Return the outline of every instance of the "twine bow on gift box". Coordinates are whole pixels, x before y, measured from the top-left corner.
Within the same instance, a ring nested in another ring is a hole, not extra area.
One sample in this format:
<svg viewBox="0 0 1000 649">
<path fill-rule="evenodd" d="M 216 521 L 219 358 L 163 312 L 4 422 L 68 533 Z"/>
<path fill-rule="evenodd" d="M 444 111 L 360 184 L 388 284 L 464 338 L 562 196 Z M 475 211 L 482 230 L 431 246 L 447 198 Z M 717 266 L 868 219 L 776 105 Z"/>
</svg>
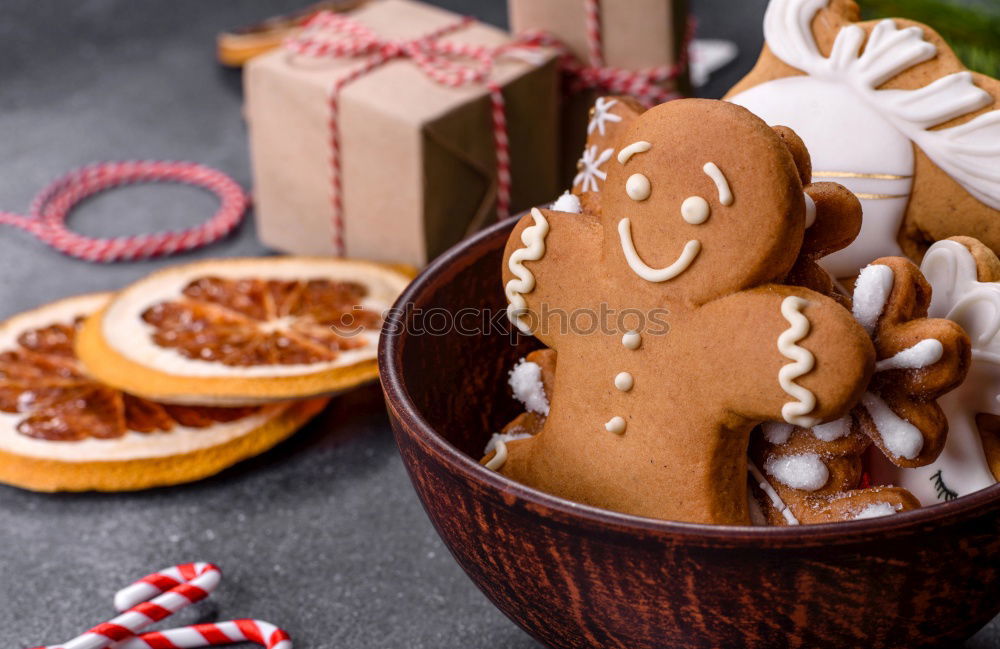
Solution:
<svg viewBox="0 0 1000 649">
<path fill-rule="evenodd" d="M 694 36 L 694 19 L 689 19 L 679 51 L 678 59 L 674 64 L 650 67 L 637 70 L 607 66 L 603 51 L 603 33 L 601 19 L 600 0 L 584 0 L 588 61 L 584 62 L 577 58 L 564 43 L 550 33 L 542 31 L 529 31 L 520 35 L 520 41 L 527 44 L 551 47 L 560 52 L 561 57 L 560 66 L 571 81 L 570 91 L 596 90 L 603 94 L 613 94 L 630 95 L 648 107 L 683 97 L 682 93 L 663 87 L 661 83 L 675 80 L 688 69 L 690 45 Z"/>
<path fill-rule="evenodd" d="M 285 41 L 285 48 L 295 54 L 315 58 L 352 58 L 365 57 L 363 63 L 335 82 L 329 92 L 331 168 L 333 248 L 338 256 L 345 253 L 344 239 L 341 137 L 339 131 L 339 96 L 344 87 L 391 60 L 403 58 L 411 60 L 429 79 L 444 86 L 455 87 L 477 84 L 485 86 L 489 93 L 497 172 L 497 191 L 496 210 L 499 219 L 509 216 L 511 185 L 509 145 L 504 99 L 500 85 L 490 77 L 495 59 L 523 45 L 518 43 L 500 47 L 489 47 L 441 41 L 443 37 L 465 28 L 474 23 L 472 18 L 463 18 L 418 38 L 407 40 L 385 39 L 359 21 L 324 10 L 310 20 L 301 34 Z"/>
<path fill-rule="evenodd" d="M 286 632 L 267 622 L 248 619 L 198 624 L 169 630 L 140 633 L 143 629 L 209 596 L 221 581 L 221 571 L 213 564 L 200 562 L 178 565 L 147 576 L 118 592 L 114 599 L 115 606 L 121 613 L 110 621 L 97 625 L 85 633 L 65 643 L 37 649 L 188 649 L 247 642 L 255 643 L 267 649 L 292 649 L 291 640 Z"/>
</svg>

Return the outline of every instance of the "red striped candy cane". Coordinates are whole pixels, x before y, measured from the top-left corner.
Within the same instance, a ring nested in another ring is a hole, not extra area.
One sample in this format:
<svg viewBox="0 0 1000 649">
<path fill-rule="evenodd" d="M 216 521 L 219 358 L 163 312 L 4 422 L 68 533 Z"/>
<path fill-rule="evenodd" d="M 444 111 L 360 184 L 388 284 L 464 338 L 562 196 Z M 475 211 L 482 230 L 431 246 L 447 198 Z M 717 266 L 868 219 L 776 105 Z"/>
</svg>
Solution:
<svg viewBox="0 0 1000 649">
<path fill-rule="evenodd" d="M 223 238 L 239 225 L 249 204 L 249 198 L 239 184 L 222 172 L 197 163 L 172 161 L 120 161 L 96 163 L 76 169 L 56 180 L 40 192 L 32 202 L 28 216 L 0 210 L 0 223 L 20 228 L 67 255 L 93 262 L 109 262 L 157 257 L 199 248 Z M 220 200 L 220 207 L 209 220 L 190 229 L 112 238 L 95 238 L 82 235 L 68 229 L 66 222 L 70 213 L 83 200 L 98 193 L 123 185 L 147 182 L 170 182 L 196 186 L 214 193 Z"/>
<path fill-rule="evenodd" d="M 218 567 L 210 563 L 199 562 L 179 565 L 148 575 L 118 592 L 114 599 L 115 608 L 122 612 L 110 621 L 98 625 L 67 643 L 33 649 L 106 649 L 112 645 L 117 649 L 189 649 L 248 641 L 260 644 L 268 649 L 291 649 L 291 641 L 287 633 L 269 623 L 246 619 L 227 622 L 196 625 L 163 631 L 138 634 L 147 627 L 209 596 L 221 581 L 221 572 Z"/>
<path fill-rule="evenodd" d="M 252 642 L 269 649 L 292 649 L 292 642 L 287 633 L 274 625 L 266 622 L 246 619 L 223 622 L 200 624 L 157 632 L 148 632 L 115 645 L 114 649 L 192 649 L 243 642 Z"/>
</svg>

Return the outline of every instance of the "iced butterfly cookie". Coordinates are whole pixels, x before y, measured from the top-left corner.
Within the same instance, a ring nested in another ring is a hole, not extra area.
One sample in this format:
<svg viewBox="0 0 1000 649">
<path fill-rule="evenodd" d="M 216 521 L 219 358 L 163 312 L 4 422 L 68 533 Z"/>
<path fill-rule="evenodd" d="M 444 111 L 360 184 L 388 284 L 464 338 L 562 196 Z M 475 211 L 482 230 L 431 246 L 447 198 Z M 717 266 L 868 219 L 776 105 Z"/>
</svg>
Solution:
<svg viewBox="0 0 1000 649">
<path fill-rule="evenodd" d="M 873 459 L 873 476 L 877 481 L 892 482 L 906 487 L 925 505 L 951 500 L 994 484 L 1000 471 L 1000 447 L 996 424 L 1000 415 L 1000 325 L 1000 261 L 982 242 L 966 237 L 956 237 L 935 243 L 925 254 L 921 269 L 933 288 L 929 311 L 932 315 L 955 321 L 967 331 L 972 344 L 971 367 L 967 378 L 959 387 L 939 400 L 949 423 L 948 439 L 940 456 L 931 464 L 917 468 L 902 468 Z"/>
<path fill-rule="evenodd" d="M 531 333 L 558 354 L 548 416 L 537 436 L 507 442 L 503 463 L 491 452 L 483 461 L 515 480 L 575 501 L 629 513 L 665 519 L 738 524 L 750 523 L 745 477 L 749 433 L 759 422 L 775 420 L 809 426 L 843 416 L 861 395 L 874 368 L 875 352 L 865 331 L 842 305 L 818 292 L 783 282 L 798 262 L 808 224 L 860 220 L 858 203 L 845 189 L 819 201 L 805 197 L 797 160 L 808 159 L 796 139 L 787 139 L 741 107 L 718 101 L 681 100 L 661 105 L 620 124 L 613 138 L 613 160 L 599 194 L 600 208 L 577 214 L 535 209 L 515 227 L 505 251 L 503 278 L 512 322 L 524 333 Z"/>
<path fill-rule="evenodd" d="M 859 404 L 844 418 L 807 429 L 774 422 L 764 424 L 752 447 L 751 457 L 758 468 L 753 487 L 766 519 L 773 524 L 815 523 L 871 517 L 914 508 L 920 504 L 907 490 L 893 487 L 860 488 L 863 454 L 873 444 L 894 465 L 909 467 L 928 465 L 939 455 L 945 443 L 948 422 L 936 400 L 963 381 L 969 366 L 969 340 L 963 330 L 950 320 L 927 318 L 932 289 L 913 263 L 900 257 L 880 258 L 862 270 L 855 285 L 852 312 L 871 337 L 877 354 L 876 371 Z"/>
<path fill-rule="evenodd" d="M 904 253 L 917 261 L 932 242 L 955 235 L 974 235 L 995 250 L 1000 250 L 1000 141 L 1000 82 L 967 70 L 935 31 L 925 26 L 901 19 L 858 23 L 858 7 L 852 0 L 771 0 L 763 22 L 766 45 L 754 70 L 728 93 L 727 99 L 746 107 L 771 124 L 789 125 L 805 140 L 814 161 L 813 179 L 841 181 L 861 199 L 865 217 L 861 234 L 851 246 L 824 259 L 824 267 L 838 277 L 850 277 L 874 258 Z"/>
</svg>

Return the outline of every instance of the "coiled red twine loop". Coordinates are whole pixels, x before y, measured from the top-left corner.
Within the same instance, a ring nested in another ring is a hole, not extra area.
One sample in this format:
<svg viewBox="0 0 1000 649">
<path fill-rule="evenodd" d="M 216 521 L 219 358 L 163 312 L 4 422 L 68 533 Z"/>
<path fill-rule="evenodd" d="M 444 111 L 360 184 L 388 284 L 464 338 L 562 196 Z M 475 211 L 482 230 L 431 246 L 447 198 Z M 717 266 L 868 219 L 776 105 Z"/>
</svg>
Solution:
<svg viewBox="0 0 1000 649">
<path fill-rule="evenodd" d="M 197 163 L 174 161 L 112 161 L 92 164 L 73 170 L 50 184 L 34 198 L 27 216 L 0 210 L 0 223 L 21 228 L 62 253 L 83 260 L 100 263 L 142 259 L 168 255 L 202 247 L 225 237 L 239 225 L 250 203 L 249 197 L 239 184 L 227 175 L 215 169 Z M 208 221 L 189 229 L 110 238 L 89 237 L 70 230 L 67 225 L 68 216 L 79 203 L 96 194 L 119 186 L 146 182 L 169 182 L 199 187 L 216 195 L 220 201 L 220 207 Z"/>
</svg>

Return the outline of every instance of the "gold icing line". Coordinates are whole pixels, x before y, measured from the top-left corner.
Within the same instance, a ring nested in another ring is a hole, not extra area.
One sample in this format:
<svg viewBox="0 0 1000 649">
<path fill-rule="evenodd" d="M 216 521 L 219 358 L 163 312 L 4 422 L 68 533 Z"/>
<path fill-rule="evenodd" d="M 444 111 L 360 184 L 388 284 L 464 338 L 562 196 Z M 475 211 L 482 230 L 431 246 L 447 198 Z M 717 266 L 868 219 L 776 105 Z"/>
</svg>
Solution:
<svg viewBox="0 0 1000 649">
<path fill-rule="evenodd" d="M 880 194 L 864 193 L 854 193 L 855 196 L 860 199 L 875 200 L 893 199 L 900 198 L 907 198 L 907 195 Z"/>
<path fill-rule="evenodd" d="M 899 175 L 891 174 L 869 173 L 830 171 L 812 171 L 812 177 L 853 178 L 893 180 L 900 180 L 912 178 L 912 175 Z"/>
</svg>

